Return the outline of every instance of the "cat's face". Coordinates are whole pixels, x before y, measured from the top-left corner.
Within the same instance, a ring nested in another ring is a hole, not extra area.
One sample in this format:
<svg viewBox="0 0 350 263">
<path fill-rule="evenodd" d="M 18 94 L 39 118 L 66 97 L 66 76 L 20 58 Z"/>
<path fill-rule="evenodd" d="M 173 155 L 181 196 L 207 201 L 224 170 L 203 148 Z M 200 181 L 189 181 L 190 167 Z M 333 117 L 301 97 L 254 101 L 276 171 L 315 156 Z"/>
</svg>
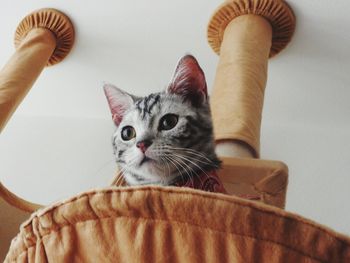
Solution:
<svg viewBox="0 0 350 263">
<path fill-rule="evenodd" d="M 208 102 L 206 85 L 204 75 L 197 62 L 192 56 L 186 56 L 179 61 L 174 77 L 166 91 L 139 98 L 132 96 L 113 86 L 108 84 L 104 87 L 105 91 L 117 129 L 113 136 L 113 147 L 117 162 L 122 169 L 126 181 L 132 185 L 149 183 L 168 185 L 171 181 L 180 176 L 192 176 L 214 168 L 218 163 L 214 150 L 212 127 Z"/>
</svg>

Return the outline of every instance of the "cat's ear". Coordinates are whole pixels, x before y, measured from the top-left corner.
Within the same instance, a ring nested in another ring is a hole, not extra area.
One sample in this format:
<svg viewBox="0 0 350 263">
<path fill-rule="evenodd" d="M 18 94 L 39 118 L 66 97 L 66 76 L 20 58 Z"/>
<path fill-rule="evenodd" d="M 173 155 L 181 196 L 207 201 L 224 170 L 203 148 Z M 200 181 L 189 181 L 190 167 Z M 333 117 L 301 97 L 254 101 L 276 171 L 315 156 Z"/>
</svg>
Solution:
<svg viewBox="0 0 350 263">
<path fill-rule="evenodd" d="M 206 83 L 205 76 L 196 59 L 191 55 L 186 55 L 180 59 L 176 68 L 173 78 L 168 87 L 167 92 L 175 94 L 182 96 L 185 100 L 189 100 L 194 106 L 199 107 L 202 103 L 206 101 L 208 96 L 207 93 L 207 87 Z"/>
<path fill-rule="evenodd" d="M 124 115 L 127 110 L 133 105 L 134 101 L 133 96 L 125 92 L 111 84 L 104 84 L 103 86 L 106 97 L 109 105 L 114 123 L 118 126 L 123 118 Z"/>
</svg>

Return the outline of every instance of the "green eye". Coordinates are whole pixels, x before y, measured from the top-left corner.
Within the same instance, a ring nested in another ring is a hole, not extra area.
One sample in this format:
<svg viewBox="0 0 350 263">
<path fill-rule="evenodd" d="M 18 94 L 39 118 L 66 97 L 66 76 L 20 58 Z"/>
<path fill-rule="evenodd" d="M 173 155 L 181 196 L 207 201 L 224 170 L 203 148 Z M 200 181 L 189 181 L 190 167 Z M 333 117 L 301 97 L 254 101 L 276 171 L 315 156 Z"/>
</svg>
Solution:
<svg viewBox="0 0 350 263">
<path fill-rule="evenodd" d="M 130 140 L 135 137 L 136 137 L 136 133 L 135 129 L 131 126 L 127 126 L 123 127 L 123 128 L 121 132 L 121 136 L 124 141 L 126 141 Z"/>
<path fill-rule="evenodd" d="M 159 130 L 169 130 L 175 127 L 178 121 L 178 116 L 174 114 L 165 114 L 161 119 L 159 123 Z"/>
</svg>

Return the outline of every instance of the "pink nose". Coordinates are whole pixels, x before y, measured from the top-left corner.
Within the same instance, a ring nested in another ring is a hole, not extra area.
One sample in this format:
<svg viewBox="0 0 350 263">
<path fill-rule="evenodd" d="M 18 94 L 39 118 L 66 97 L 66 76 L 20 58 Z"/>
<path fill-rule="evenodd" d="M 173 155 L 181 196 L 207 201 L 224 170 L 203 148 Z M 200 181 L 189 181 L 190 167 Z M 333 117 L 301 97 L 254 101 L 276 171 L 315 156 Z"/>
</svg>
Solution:
<svg viewBox="0 0 350 263">
<path fill-rule="evenodd" d="M 142 140 L 144 141 L 140 141 L 136 143 L 136 146 L 143 152 L 141 153 L 145 153 L 145 152 L 147 149 L 152 143 L 150 140 Z"/>
</svg>

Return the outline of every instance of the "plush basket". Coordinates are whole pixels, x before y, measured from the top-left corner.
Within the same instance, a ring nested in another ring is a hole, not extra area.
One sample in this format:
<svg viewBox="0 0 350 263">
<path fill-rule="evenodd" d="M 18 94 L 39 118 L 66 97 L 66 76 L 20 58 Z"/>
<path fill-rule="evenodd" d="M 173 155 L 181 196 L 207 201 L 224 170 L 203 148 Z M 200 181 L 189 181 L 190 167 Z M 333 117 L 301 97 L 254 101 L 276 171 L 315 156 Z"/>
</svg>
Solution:
<svg viewBox="0 0 350 263">
<path fill-rule="evenodd" d="M 156 187 L 122 188 L 114 187 L 107 189 L 87 192 L 63 202 L 43 209 L 33 214 L 30 219 L 21 226 L 20 232 L 13 241 L 5 262 L 153 262 L 221 262 L 258 262 L 262 263 L 289 262 L 350 262 L 350 240 L 343 236 L 303 218 L 280 209 L 226 195 L 176 187 Z"/>
</svg>

